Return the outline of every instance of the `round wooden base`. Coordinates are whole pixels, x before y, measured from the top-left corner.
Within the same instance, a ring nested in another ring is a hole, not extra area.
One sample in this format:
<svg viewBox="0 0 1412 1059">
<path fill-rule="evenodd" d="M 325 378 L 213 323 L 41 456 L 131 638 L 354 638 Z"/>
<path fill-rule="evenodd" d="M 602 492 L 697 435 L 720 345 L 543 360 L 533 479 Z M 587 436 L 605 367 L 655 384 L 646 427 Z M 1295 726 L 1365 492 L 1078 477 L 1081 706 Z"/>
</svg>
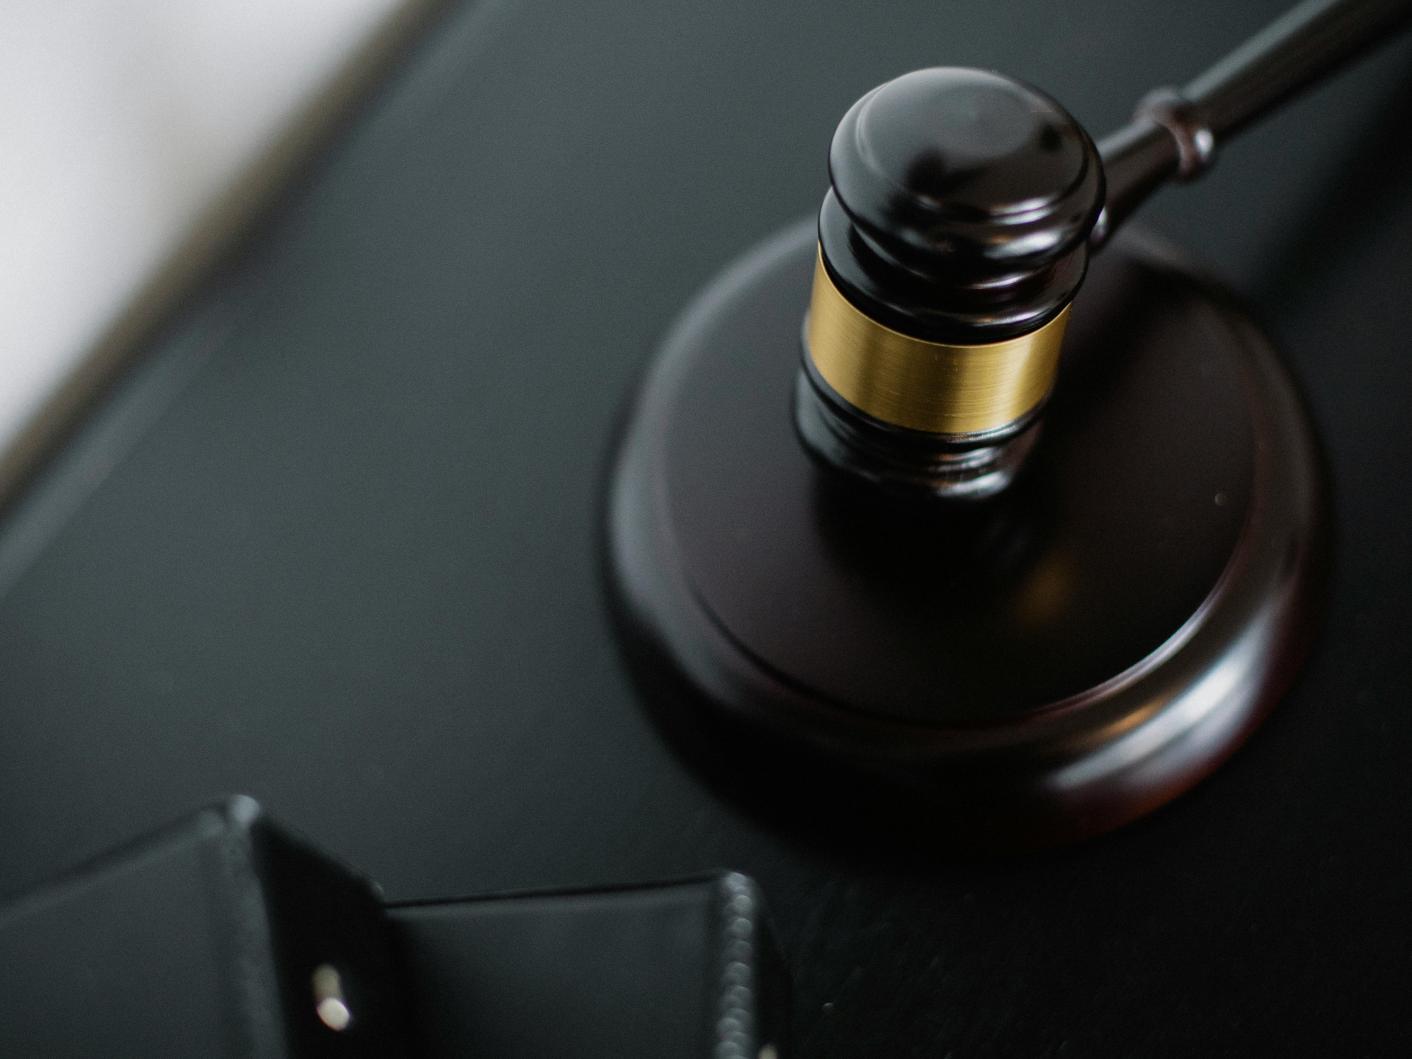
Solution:
<svg viewBox="0 0 1412 1059">
<path fill-rule="evenodd" d="M 1309 643 L 1324 565 L 1325 501 L 1318 448 L 1290 377 L 1262 336 L 1222 293 L 1141 236 L 1123 239 L 1098 258 L 1075 306 L 1063 366 L 1032 455 L 1013 486 L 994 501 L 952 506 L 887 497 L 816 467 L 795 437 L 791 407 L 815 247 L 812 226 L 799 226 L 768 242 L 728 269 L 685 314 L 654 361 L 624 427 L 608 503 L 609 569 L 627 648 L 659 715 L 706 713 L 720 739 L 688 738 L 727 771 L 813 776 L 836 793 L 892 791 L 939 828 L 1003 842 L 1057 842 L 1110 829 L 1153 809 L 1194 784 L 1239 744 L 1288 687 Z"/>
</svg>

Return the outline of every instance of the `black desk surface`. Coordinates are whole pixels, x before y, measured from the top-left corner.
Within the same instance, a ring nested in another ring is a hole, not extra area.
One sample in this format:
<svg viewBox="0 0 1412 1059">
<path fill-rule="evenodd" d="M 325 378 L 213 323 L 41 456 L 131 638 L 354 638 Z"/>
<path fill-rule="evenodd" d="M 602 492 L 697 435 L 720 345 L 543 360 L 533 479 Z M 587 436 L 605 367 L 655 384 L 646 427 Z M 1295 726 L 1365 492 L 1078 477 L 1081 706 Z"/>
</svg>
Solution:
<svg viewBox="0 0 1412 1059">
<path fill-rule="evenodd" d="M 251 239 L 172 320 L 0 523 L 0 890 L 9 891 L 224 792 L 244 791 L 381 881 L 392 899 L 663 877 L 728 865 L 762 882 L 793 968 L 803 1056 L 1328 1054 L 1388 1054 L 1407 1044 L 1412 938 L 1404 921 L 1412 873 L 1412 654 L 1406 647 L 1412 577 L 1408 335 L 1412 333 L 1412 40 L 1399 41 L 1233 146 L 1204 184 L 1165 194 L 1147 216 L 1246 296 L 1298 368 L 1329 451 L 1337 500 L 1337 564 L 1326 634 L 1295 692 L 1247 748 L 1200 789 L 1136 827 L 1074 849 L 999 860 L 833 834 L 826 820 L 785 825 L 720 796 L 667 748 L 633 697 L 606 620 L 596 530 L 601 473 L 614 416 L 640 367 L 682 303 L 738 251 L 817 207 L 833 123 L 863 89 L 910 68 L 941 62 L 997 67 L 1043 85 L 1097 132 L 1117 124 L 1149 85 L 1184 79 L 1283 8 L 1281 3 L 986 4 L 521 3 L 452 10 Z"/>
</svg>

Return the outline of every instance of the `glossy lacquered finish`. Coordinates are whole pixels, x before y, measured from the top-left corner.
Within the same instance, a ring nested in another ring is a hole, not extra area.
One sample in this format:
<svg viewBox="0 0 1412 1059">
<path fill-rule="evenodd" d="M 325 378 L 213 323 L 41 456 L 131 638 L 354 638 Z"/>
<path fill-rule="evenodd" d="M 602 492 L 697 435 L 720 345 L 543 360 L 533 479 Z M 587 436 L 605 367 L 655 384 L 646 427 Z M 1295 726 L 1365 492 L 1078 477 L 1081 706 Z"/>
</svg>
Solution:
<svg viewBox="0 0 1412 1059">
<path fill-rule="evenodd" d="M 1048 322 L 1066 306 L 1084 275 L 1087 237 L 1103 201 L 1103 178 L 1095 146 L 1077 122 L 1053 99 L 1015 79 L 982 70 L 938 67 L 908 73 L 867 92 L 845 113 L 832 140 L 828 163 L 832 187 L 820 211 L 819 236 L 823 260 L 839 290 L 863 312 L 887 327 L 930 341 L 963 344 L 991 343 L 1032 331 Z"/>
<path fill-rule="evenodd" d="M 610 502 L 610 548 L 627 638 L 659 711 L 707 709 L 772 748 L 735 766 L 773 773 L 823 761 L 924 798 L 938 832 L 1005 841 L 1056 841 L 1114 828 L 1183 791 L 1233 750 L 1289 684 L 1309 640 L 1324 557 L 1324 500 L 1314 439 L 1287 374 L 1245 317 L 1160 251 L 1123 243 L 1099 264 L 1075 309 L 1071 351 L 1031 462 L 1004 497 L 967 510 L 895 499 L 813 466 L 791 435 L 786 410 L 795 369 L 797 323 L 812 266 L 812 232 L 802 226 L 740 260 L 685 314 L 648 377 L 625 433 Z"/>
</svg>

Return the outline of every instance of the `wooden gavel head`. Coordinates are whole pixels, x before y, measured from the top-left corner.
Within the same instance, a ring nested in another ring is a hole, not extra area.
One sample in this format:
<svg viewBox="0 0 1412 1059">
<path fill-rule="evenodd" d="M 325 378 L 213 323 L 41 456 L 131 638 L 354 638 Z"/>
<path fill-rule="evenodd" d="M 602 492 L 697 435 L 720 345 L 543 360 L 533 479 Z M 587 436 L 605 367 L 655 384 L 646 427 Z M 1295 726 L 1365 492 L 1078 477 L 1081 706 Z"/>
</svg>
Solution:
<svg viewBox="0 0 1412 1059">
<path fill-rule="evenodd" d="M 1007 486 L 1034 438 L 1041 411 L 1054 383 L 1069 308 L 1087 269 L 1089 237 L 1105 203 L 1103 167 L 1093 140 L 1057 102 L 1022 82 L 990 72 L 943 66 L 909 73 L 869 91 L 847 111 L 833 139 L 828 162 L 832 184 L 819 213 L 819 253 L 804 335 L 803 359 L 796 395 L 796 424 L 807 448 L 824 464 L 891 488 L 965 498 L 988 496 Z"/>
</svg>

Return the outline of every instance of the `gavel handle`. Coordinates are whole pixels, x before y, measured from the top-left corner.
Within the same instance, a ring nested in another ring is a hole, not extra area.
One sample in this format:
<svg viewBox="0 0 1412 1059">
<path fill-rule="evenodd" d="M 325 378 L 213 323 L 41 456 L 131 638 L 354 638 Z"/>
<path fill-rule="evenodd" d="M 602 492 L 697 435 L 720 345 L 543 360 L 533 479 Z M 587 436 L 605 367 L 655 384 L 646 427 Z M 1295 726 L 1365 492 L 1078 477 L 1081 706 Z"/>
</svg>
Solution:
<svg viewBox="0 0 1412 1059">
<path fill-rule="evenodd" d="M 1132 121 L 1098 143 L 1107 182 L 1106 202 L 1090 241 L 1097 247 L 1156 189 L 1171 179 L 1192 180 L 1211 166 L 1217 148 L 1237 132 L 1412 21 L 1412 0 L 1305 0 L 1180 89 L 1158 88 L 1140 101 Z"/>
</svg>

